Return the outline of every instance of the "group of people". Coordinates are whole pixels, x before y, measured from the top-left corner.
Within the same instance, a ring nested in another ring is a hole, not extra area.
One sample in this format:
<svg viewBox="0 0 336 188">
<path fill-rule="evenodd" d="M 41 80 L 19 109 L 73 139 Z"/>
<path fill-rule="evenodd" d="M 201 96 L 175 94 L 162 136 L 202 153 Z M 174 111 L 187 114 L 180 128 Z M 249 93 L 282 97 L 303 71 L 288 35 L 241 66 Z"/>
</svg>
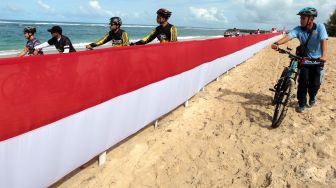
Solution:
<svg viewBox="0 0 336 188">
<path fill-rule="evenodd" d="M 240 30 L 236 28 L 232 28 L 234 29 L 232 31 L 228 31 L 224 32 L 224 37 L 241 36 L 240 35 Z"/>
<path fill-rule="evenodd" d="M 272 45 L 271 48 L 277 50 L 278 46 L 286 43 L 294 38 L 298 38 L 300 42 L 300 47 L 304 52 L 303 56 L 305 57 L 317 59 L 324 65 L 327 60 L 327 40 L 328 36 L 324 24 L 313 23 L 318 14 L 316 9 L 311 7 L 306 7 L 296 14 L 300 16 L 300 26 L 295 27 L 293 30 Z M 120 28 L 122 24 L 120 17 L 112 17 L 110 20 L 110 31 L 102 38 L 97 41 L 86 46 L 87 49 L 93 49 L 93 48 L 104 44 L 112 40 L 112 45 L 116 47 L 132 45 L 141 45 L 146 44 L 152 41 L 156 38 L 161 42 L 172 42 L 177 41 L 177 32 L 175 26 L 167 22 L 173 12 L 171 12 L 164 8 L 157 10 L 157 16 L 156 20 L 159 25 L 149 34 L 142 39 L 134 43 L 129 43 L 127 32 Z M 297 111 L 303 113 L 307 105 L 307 92 L 309 95 L 309 106 L 312 107 L 316 104 L 316 96 L 321 84 L 323 75 L 323 66 L 304 66 L 300 70 L 299 74 L 297 95 L 298 103 Z M 49 41 L 41 44 L 34 36 L 36 29 L 32 27 L 26 27 L 24 30 L 24 37 L 28 40 L 26 46 L 19 56 L 23 56 L 28 53 L 30 55 L 38 55 L 43 54 L 42 49 L 51 45 L 55 45 L 56 49 L 61 53 L 67 53 L 76 51 L 68 37 L 62 35 L 62 28 L 59 26 L 55 26 L 48 30 L 51 33 L 52 37 Z M 260 33 L 259 28 L 256 33 Z"/>
<path fill-rule="evenodd" d="M 156 20 L 159 25 L 150 33 L 142 39 L 134 43 L 129 43 L 128 33 L 125 30 L 121 29 L 122 21 L 120 17 L 114 17 L 110 18 L 110 31 L 103 37 L 96 42 L 86 45 L 86 49 L 92 49 L 96 47 L 104 44 L 112 40 L 112 46 L 117 47 L 133 45 L 141 45 L 149 43 L 156 38 L 162 43 L 167 42 L 173 42 L 177 41 L 177 31 L 176 27 L 168 22 L 168 20 L 171 16 L 172 12 L 166 9 L 162 8 L 156 12 L 157 16 Z M 57 50 L 61 53 L 77 52 L 76 51 L 72 44 L 70 39 L 62 34 L 62 28 L 59 26 L 54 26 L 47 31 L 51 33 L 52 37 L 50 40 L 41 44 L 40 41 L 35 38 L 36 28 L 29 26 L 24 28 L 23 32 L 24 36 L 27 40 L 26 46 L 24 48 L 17 56 L 32 55 L 43 55 L 43 48 L 54 45 Z"/>
</svg>

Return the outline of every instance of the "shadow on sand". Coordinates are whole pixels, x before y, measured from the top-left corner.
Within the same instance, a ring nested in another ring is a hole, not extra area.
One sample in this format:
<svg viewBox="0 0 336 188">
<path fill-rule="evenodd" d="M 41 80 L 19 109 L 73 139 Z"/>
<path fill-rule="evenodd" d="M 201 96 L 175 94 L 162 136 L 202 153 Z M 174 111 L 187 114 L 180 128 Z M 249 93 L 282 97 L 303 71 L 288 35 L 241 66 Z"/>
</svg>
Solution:
<svg viewBox="0 0 336 188">
<path fill-rule="evenodd" d="M 235 103 L 240 103 L 243 108 L 245 109 L 247 118 L 252 122 L 258 125 L 263 128 L 272 129 L 271 124 L 272 119 L 274 110 L 271 102 L 272 100 L 272 96 L 263 94 L 253 93 L 246 93 L 234 91 L 232 91 L 228 89 L 219 88 L 218 90 L 221 94 L 217 97 L 216 98 L 220 100 L 227 101 L 229 100 L 225 99 L 229 94 L 230 95 L 242 97 L 246 99 L 247 100 L 242 102 L 240 101 L 229 101 Z M 271 112 L 266 112 L 271 110 L 269 110 L 269 108 L 272 108 Z"/>
</svg>

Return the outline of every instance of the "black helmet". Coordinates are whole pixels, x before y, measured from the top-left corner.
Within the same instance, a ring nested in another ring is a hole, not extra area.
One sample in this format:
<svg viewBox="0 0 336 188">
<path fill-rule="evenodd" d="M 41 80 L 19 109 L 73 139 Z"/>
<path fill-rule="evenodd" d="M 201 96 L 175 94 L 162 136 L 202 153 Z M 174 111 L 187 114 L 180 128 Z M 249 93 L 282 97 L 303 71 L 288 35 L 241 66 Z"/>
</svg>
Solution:
<svg viewBox="0 0 336 188">
<path fill-rule="evenodd" d="M 62 28 L 59 26 L 53 26 L 52 28 L 48 29 L 48 32 L 53 33 L 57 33 L 62 34 Z"/>
<path fill-rule="evenodd" d="M 111 17 L 110 20 L 110 24 L 112 23 L 116 23 L 114 24 L 121 26 L 122 25 L 122 21 L 120 17 Z"/>
<path fill-rule="evenodd" d="M 28 26 L 24 28 L 23 32 L 26 33 L 30 33 L 34 35 L 36 32 L 36 28 L 31 26 Z"/>
<path fill-rule="evenodd" d="M 318 13 L 316 9 L 312 7 L 306 7 L 304 8 L 297 13 L 297 15 L 307 15 L 317 17 Z"/>
<path fill-rule="evenodd" d="M 158 15 L 167 19 L 169 19 L 169 18 L 171 15 L 173 13 L 168 10 L 163 8 L 161 8 L 156 12 L 157 14 Z"/>
</svg>

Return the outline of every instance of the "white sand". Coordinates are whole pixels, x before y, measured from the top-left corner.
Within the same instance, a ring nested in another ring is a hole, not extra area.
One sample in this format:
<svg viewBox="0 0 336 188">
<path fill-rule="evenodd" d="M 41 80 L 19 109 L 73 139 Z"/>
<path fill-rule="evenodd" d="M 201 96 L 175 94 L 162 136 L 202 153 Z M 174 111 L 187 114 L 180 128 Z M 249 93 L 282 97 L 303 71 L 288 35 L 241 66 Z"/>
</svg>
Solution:
<svg viewBox="0 0 336 188">
<path fill-rule="evenodd" d="M 159 120 L 159 129 L 149 126 L 140 132 L 109 151 L 105 165 L 99 169 L 96 158 L 83 167 L 75 171 L 54 185 L 62 187 L 336 187 L 336 101 L 336 75 L 336 64 L 335 60 L 336 52 L 336 38 L 330 38 L 328 45 L 328 62 L 325 68 L 325 78 L 317 98 L 317 103 L 315 107 L 307 110 L 302 114 L 296 113 L 294 109 L 296 102 L 291 105 L 286 118 L 280 127 L 276 129 L 270 129 L 270 124 L 273 113 L 274 107 L 270 105 L 272 94 L 268 89 L 273 86 L 283 67 L 288 65 L 288 57 L 279 54 L 268 47 L 240 66 L 221 77 L 219 81 L 211 83 L 206 87 L 205 92 L 201 92 L 191 99 L 188 108 L 180 107 Z M 289 46 L 294 47 L 299 43 L 291 42 Z"/>
</svg>

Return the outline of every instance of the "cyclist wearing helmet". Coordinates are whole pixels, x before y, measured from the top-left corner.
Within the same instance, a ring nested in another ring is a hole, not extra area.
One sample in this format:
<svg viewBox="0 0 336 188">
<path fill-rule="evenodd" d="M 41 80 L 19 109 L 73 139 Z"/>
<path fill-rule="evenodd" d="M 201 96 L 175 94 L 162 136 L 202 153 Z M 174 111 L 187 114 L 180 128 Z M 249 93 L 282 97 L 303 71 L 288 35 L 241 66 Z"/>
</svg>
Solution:
<svg viewBox="0 0 336 188">
<path fill-rule="evenodd" d="M 315 65 L 308 61 L 304 61 L 303 65 L 313 64 L 310 66 L 303 66 L 300 71 L 299 75 L 297 97 L 299 106 L 298 104 L 297 112 L 303 113 L 306 107 L 307 99 L 307 92 L 309 95 L 309 106 L 312 107 L 315 105 L 317 93 L 320 87 L 323 75 L 323 66 L 327 60 L 327 40 L 328 36 L 324 24 L 314 23 L 314 19 L 318 14 L 316 9 L 311 7 L 306 7 L 296 14 L 300 16 L 300 26 L 296 27 L 284 37 L 278 41 L 274 43 L 271 47 L 276 50 L 278 46 L 287 42 L 294 38 L 298 38 L 301 44 L 298 48 L 300 52 L 297 54 L 303 57 L 319 59 L 322 62 L 318 64 L 320 65 Z"/>
<path fill-rule="evenodd" d="M 159 43 L 169 42 L 173 42 L 177 41 L 177 32 L 176 28 L 172 24 L 168 23 L 168 19 L 169 19 L 172 13 L 168 10 L 162 8 L 157 11 L 157 18 L 156 20 L 158 24 L 161 24 L 159 26 L 154 29 L 151 33 L 146 36 L 141 40 L 135 43 L 131 43 L 131 45 L 139 45 L 146 44 L 152 41 L 156 38 L 161 42 Z"/>
<path fill-rule="evenodd" d="M 54 26 L 50 29 L 48 29 L 48 32 L 50 32 L 52 36 L 52 38 L 46 42 L 42 44 L 35 47 L 36 50 L 41 49 L 47 47 L 51 45 L 54 45 L 55 47 L 59 52 L 59 53 L 63 53 L 76 52 L 76 51 L 72 44 L 70 40 L 67 36 L 62 35 L 62 28 L 59 26 Z"/>
<path fill-rule="evenodd" d="M 23 29 L 24 36 L 27 40 L 26 47 L 25 45 L 24 49 L 17 55 L 21 57 L 27 54 L 28 52 L 28 55 L 41 55 L 44 53 L 40 50 L 36 51 L 35 53 L 34 48 L 34 47 L 40 44 L 40 41 L 36 39 L 34 35 L 36 32 L 36 28 L 29 26 L 28 26 Z"/>
<path fill-rule="evenodd" d="M 96 42 L 85 46 L 88 49 L 93 49 L 94 47 L 102 45 L 112 40 L 112 46 L 118 47 L 123 46 L 127 46 L 129 45 L 129 41 L 127 32 L 119 28 L 122 24 L 122 22 L 120 18 L 118 17 L 113 17 L 111 18 L 110 19 L 110 24 L 109 22 L 110 28 L 110 32 Z"/>
</svg>

